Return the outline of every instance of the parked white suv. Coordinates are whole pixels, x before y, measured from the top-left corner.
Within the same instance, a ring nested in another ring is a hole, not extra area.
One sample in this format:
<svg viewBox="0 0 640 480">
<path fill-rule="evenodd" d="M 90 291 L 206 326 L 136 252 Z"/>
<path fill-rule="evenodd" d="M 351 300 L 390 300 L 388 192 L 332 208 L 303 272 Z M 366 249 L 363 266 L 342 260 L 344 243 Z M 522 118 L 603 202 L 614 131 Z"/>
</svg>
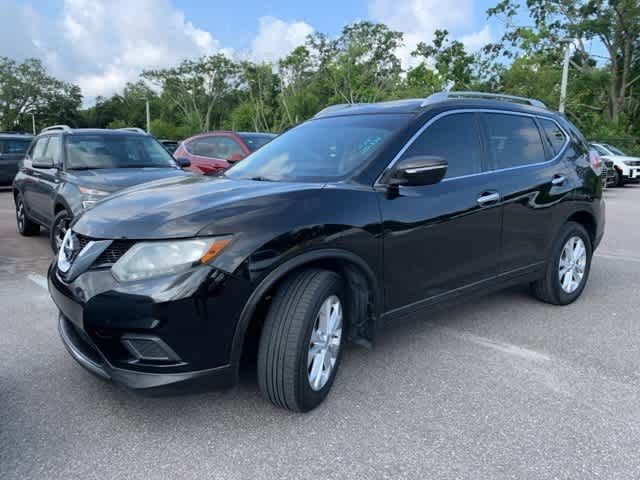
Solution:
<svg viewBox="0 0 640 480">
<path fill-rule="evenodd" d="M 617 177 L 616 186 L 622 186 L 626 183 L 640 181 L 640 158 L 628 156 L 619 149 L 608 144 L 604 143 L 591 143 L 590 146 L 597 151 L 600 156 L 605 160 L 613 162 Z"/>
</svg>

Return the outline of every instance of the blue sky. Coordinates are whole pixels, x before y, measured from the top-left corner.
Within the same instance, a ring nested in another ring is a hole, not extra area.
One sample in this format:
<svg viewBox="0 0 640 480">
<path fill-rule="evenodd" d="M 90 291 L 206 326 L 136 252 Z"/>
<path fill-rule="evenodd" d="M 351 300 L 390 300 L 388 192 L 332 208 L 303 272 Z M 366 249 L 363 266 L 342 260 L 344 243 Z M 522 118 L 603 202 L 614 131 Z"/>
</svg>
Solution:
<svg viewBox="0 0 640 480">
<path fill-rule="evenodd" d="M 310 32 L 319 31 L 335 37 L 344 25 L 359 20 L 381 21 L 405 34 L 405 47 L 396 52 L 406 66 L 411 62 L 410 52 L 418 41 L 430 41 L 436 29 L 446 28 L 472 51 L 499 37 L 502 29 L 497 22 L 486 23 L 486 10 L 498 0 L 457 0 L 453 2 L 438 0 L 367 0 L 281 1 L 238 0 L 234 1 L 176 0 L 0 0 L 0 11 L 12 21 L 0 31 L 0 55 L 21 59 L 30 56 L 42 58 L 48 68 L 54 75 L 79 84 L 86 98 L 111 94 L 122 88 L 127 81 L 135 80 L 143 69 L 173 66 L 184 58 L 220 52 L 239 58 L 247 58 L 259 61 L 274 61 L 301 43 Z"/>
</svg>

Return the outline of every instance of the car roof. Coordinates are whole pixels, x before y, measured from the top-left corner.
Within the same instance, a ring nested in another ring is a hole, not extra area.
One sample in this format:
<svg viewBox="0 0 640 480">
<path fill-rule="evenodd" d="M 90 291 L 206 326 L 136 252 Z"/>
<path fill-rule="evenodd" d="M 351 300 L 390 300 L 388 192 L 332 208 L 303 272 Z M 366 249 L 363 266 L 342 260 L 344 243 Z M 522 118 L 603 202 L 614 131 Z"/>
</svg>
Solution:
<svg viewBox="0 0 640 480">
<path fill-rule="evenodd" d="M 266 132 L 255 132 L 243 131 L 239 131 L 237 132 L 233 132 L 239 135 L 249 135 L 258 136 L 269 137 L 273 137 L 277 136 L 277 134 Z"/>
<path fill-rule="evenodd" d="M 416 116 L 435 109 L 443 110 L 452 109 L 481 109 L 500 110 L 550 116 L 557 116 L 557 113 L 542 107 L 498 100 L 471 98 L 451 98 L 445 100 L 428 103 L 423 99 L 415 99 L 391 101 L 374 103 L 350 104 L 341 104 L 328 107 L 317 114 L 314 118 L 322 118 L 342 116 L 374 114 L 408 114 Z"/>
<path fill-rule="evenodd" d="M 60 129 L 44 131 L 38 135 L 48 135 L 60 133 L 73 135 L 73 134 L 116 135 L 133 135 L 146 136 L 150 135 L 146 133 L 120 129 L 111 129 L 89 128 L 72 128 L 68 129 Z"/>
</svg>

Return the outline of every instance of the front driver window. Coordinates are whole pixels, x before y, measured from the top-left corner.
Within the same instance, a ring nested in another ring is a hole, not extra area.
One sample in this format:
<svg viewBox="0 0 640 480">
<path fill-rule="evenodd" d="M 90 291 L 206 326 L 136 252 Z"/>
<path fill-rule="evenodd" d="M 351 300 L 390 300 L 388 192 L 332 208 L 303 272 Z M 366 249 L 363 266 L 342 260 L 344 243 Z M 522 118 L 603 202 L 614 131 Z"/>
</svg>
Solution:
<svg viewBox="0 0 640 480">
<path fill-rule="evenodd" d="M 436 156 L 444 158 L 448 163 L 447 172 L 445 178 L 453 178 L 478 173 L 482 171 L 481 147 L 475 124 L 474 115 L 469 113 L 461 113 L 448 115 L 436 121 L 424 131 L 420 137 L 404 152 L 403 159 L 415 156 Z"/>
</svg>

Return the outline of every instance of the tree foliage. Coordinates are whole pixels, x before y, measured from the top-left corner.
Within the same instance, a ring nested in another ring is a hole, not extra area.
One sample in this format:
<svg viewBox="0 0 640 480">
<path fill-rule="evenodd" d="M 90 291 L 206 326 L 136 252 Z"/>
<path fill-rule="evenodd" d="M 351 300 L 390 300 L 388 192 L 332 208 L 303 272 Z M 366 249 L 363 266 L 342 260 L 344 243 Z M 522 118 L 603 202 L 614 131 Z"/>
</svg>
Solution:
<svg viewBox="0 0 640 480">
<path fill-rule="evenodd" d="M 180 138 L 202 131 L 220 128 L 280 132 L 309 118 L 325 106 L 337 103 L 371 102 L 404 98 L 422 98 L 441 90 L 479 90 L 539 98 L 551 107 L 558 106 L 563 55 L 567 45 L 562 39 L 573 39 L 566 114 L 589 136 L 630 142 L 640 137 L 640 6 L 637 0 L 526 0 L 522 5 L 516 0 L 500 0 L 486 12 L 489 18 L 498 18 L 504 23 L 504 36 L 473 55 L 445 30 L 437 30 L 432 39 L 419 43 L 413 51 L 411 66 L 403 69 L 398 53 L 404 42 L 403 34 L 379 23 L 364 21 L 346 25 L 335 38 L 317 32 L 275 63 L 237 61 L 220 54 L 184 60 L 174 67 L 143 72 L 139 81 L 125 85 L 124 90 L 108 98 L 97 98 L 94 106 L 80 111 L 82 98 L 79 89 L 49 76 L 38 60 L 31 59 L 20 63 L 0 57 L 0 128 L 26 128 L 29 112 L 35 112 L 39 126 L 56 123 L 101 127 L 146 126 L 145 104 L 149 102 L 152 117 L 151 130 L 157 137 Z"/>
</svg>

